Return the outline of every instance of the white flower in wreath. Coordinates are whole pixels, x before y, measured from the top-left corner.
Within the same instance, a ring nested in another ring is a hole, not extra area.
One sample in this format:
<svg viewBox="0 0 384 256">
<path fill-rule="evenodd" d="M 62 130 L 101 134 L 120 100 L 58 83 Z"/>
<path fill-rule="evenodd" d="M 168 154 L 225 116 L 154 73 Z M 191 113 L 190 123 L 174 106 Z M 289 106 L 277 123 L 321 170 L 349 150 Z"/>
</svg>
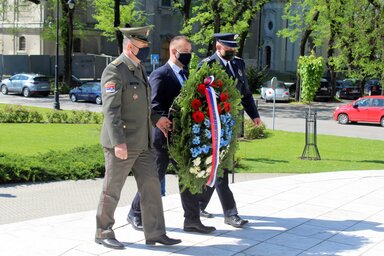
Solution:
<svg viewBox="0 0 384 256">
<path fill-rule="evenodd" d="M 193 165 L 196 167 L 200 166 L 201 162 L 201 158 L 199 157 L 194 160 L 193 161 Z"/>
<path fill-rule="evenodd" d="M 228 151 L 229 146 L 227 147 L 226 148 L 226 149 L 221 151 L 220 154 L 220 159 L 223 159 L 224 158 Z"/>
<path fill-rule="evenodd" d="M 201 171 L 197 173 L 197 177 L 200 178 L 205 177 L 206 173 L 205 171 Z"/>
<path fill-rule="evenodd" d="M 212 162 L 212 156 L 209 156 L 205 161 L 205 163 L 206 165 L 210 165 Z"/>
<path fill-rule="evenodd" d="M 207 170 L 206 168 L 205 173 L 209 176 L 211 172 L 211 168 L 212 168 L 210 164 L 208 167 L 207 165 Z"/>
<path fill-rule="evenodd" d="M 190 168 L 189 172 L 190 170 L 190 173 L 194 174 L 198 174 L 200 170 L 201 169 L 197 166 L 193 166 L 195 167 Z"/>
</svg>

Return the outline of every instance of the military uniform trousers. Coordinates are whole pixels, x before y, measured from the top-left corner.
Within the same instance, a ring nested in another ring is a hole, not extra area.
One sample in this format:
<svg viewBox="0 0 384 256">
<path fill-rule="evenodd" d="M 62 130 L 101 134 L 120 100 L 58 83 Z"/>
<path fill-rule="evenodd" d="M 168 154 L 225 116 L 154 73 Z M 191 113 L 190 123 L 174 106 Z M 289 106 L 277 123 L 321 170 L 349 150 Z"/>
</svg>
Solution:
<svg viewBox="0 0 384 256">
<path fill-rule="evenodd" d="M 155 162 L 153 149 L 142 151 L 134 151 L 130 150 L 128 145 L 128 157 L 125 161 L 114 156 L 114 149 L 104 148 L 105 164 L 106 168 L 103 187 L 97 211 L 96 221 L 97 223 L 96 238 L 114 238 L 115 234 L 112 228 L 115 222 L 114 213 L 117 206 L 122 188 L 129 173 L 132 171 L 136 181 L 138 190 L 141 195 L 141 206 L 144 232 L 146 240 L 150 240 L 166 233 L 162 202 L 160 191 L 160 184 L 157 172 L 155 166 Z"/>
<path fill-rule="evenodd" d="M 174 165 L 175 169 L 176 167 L 175 162 L 169 158 L 168 150 L 166 148 L 160 147 L 154 149 L 156 156 L 155 158 L 156 160 L 157 169 L 159 181 L 161 181 L 165 176 L 167 168 L 170 162 Z M 135 196 L 133 201 L 132 202 L 130 212 L 129 214 L 137 217 L 141 217 L 141 205 L 140 207 L 141 197 L 139 191 Z"/>
<path fill-rule="evenodd" d="M 185 223 L 193 223 L 200 222 L 199 201 L 199 196 L 191 193 L 187 187 L 185 190 L 180 193 L 181 198 L 182 206 L 184 210 Z M 156 147 L 155 145 L 156 159 L 157 169 L 159 177 L 159 181 L 165 177 L 166 172 L 169 162 L 173 164 L 174 168 L 178 168 L 176 164 L 171 158 L 170 160 L 168 149 L 160 146 Z M 129 214 L 135 216 L 140 217 L 142 213 L 141 208 L 141 198 L 140 193 L 137 193 L 132 203 L 131 208 Z"/>
<path fill-rule="evenodd" d="M 213 188 L 207 186 L 203 192 L 200 197 L 200 209 L 205 210 L 210 200 L 215 189 L 216 189 L 218 195 L 223 209 L 224 216 L 227 217 L 233 216 L 238 214 L 235 200 L 232 192 L 229 187 L 229 170 L 224 168 L 223 173 L 223 177 L 217 177 L 215 184 Z"/>
</svg>

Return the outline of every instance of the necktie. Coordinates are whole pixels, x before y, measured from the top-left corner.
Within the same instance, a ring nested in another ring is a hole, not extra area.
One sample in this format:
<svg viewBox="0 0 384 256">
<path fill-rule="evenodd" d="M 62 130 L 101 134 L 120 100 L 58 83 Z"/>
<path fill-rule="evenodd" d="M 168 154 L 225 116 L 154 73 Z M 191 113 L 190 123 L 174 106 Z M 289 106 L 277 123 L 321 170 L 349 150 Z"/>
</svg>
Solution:
<svg viewBox="0 0 384 256">
<path fill-rule="evenodd" d="M 231 68 L 229 60 L 226 65 L 226 70 L 227 74 L 233 77 L 234 77 L 234 75 Z"/>
<path fill-rule="evenodd" d="M 179 73 L 181 76 L 183 81 L 185 82 L 187 79 L 187 74 L 186 73 L 182 68 L 179 72 Z"/>
</svg>

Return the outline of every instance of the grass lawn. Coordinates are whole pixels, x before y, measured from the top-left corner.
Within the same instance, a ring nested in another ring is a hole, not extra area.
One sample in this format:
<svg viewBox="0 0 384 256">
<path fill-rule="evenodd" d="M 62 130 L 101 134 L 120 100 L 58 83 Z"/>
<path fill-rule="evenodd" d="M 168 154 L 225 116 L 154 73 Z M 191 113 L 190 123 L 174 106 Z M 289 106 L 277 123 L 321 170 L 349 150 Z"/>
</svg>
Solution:
<svg viewBox="0 0 384 256">
<path fill-rule="evenodd" d="M 305 134 L 299 133 L 267 130 L 267 138 L 258 140 L 240 142 L 239 149 L 237 156 L 241 157 L 240 164 L 241 168 L 237 168 L 236 172 L 279 173 L 304 173 L 349 170 L 359 170 L 384 169 L 384 158 L 383 154 L 384 142 L 379 140 L 372 140 L 324 135 L 318 135 L 318 147 L 322 161 L 299 160 L 305 145 Z M 86 124 L 8 124 L 0 123 L 0 153 L 15 153 L 27 155 L 31 155 L 57 149 L 68 150 L 78 146 L 98 144 L 101 125 Z"/>
<path fill-rule="evenodd" d="M 305 144 L 305 133 L 299 133 L 267 130 L 267 138 L 263 139 L 240 143 L 237 156 L 241 157 L 240 164 L 242 168 L 237 168 L 236 172 L 271 173 L 307 173 L 333 171 L 352 170 L 371 170 L 375 169 L 384 170 L 384 142 L 379 140 L 372 140 L 324 135 L 318 135 L 317 142 L 321 158 L 319 161 L 298 159 L 302 154 Z"/>
<path fill-rule="evenodd" d="M 0 123 L 0 153 L 16 153 L 26 155 L 32 155 L 58 149 L 63 150 L 68 150 L 78 146 L 99 144 L 100 131 L 101 125 L 93 124 L 24 124 L 26 123 L 17 124 Z"/>
</svg>

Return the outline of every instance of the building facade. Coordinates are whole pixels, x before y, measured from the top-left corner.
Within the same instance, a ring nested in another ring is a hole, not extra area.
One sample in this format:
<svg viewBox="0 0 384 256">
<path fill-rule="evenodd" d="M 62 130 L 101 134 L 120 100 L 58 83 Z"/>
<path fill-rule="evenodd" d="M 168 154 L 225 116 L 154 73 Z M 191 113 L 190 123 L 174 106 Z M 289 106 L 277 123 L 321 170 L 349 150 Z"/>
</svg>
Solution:
<svg viewBox="0 0 384 256">
<path fill-rule="evenodd" d="M 48 10 L 43 1 L 38 4 L 23 0 L 3 0 L 3 6 L 0 19 L 0 52 L 3 56 L 12 55 L 42 55 L 55 56 L 55 40 L 44 40 L 42 33 L 45 23 L 49 29 L 48 16 L 54 16 L 53 10 Z M 289 24 L 282 19 L 285 0 L 273 0 L 263 6 L 262 10 L 257 14 L 253 22 L 244 48 L 243 57 L 249 66 L 262 67 L 267 65 L 271 70 L 282 73 L 295 73 L 299 51 L 298 43 L 291 44 L 287 39 L 276 36 L 276 32 Z M 169 55 L 168 50 L 169 41 L 172 36 L 177 35 L 182 27 L 182 16 L 171 8 L 172 0 L 142 0 L 142 7 L 149 15 L 149 23 L 156 27 L 150 35 L 152 53 L 160 55 L 160 64 L 166 61 Z M 87 8 L 86 12 L 79 15 L 85 25 L 84 36 L 78 37 L 75 30 L 74 36 L 73 51 L 75 58 L 73 62 L 80 61 L 80 56 L 87 56 L 84 65 L 80 63 L 73 63 L 74 69 L 87 66 L 92 60 L 92 56 L 105 57 L 105 61 L 99 61 L 102 65 L 118 54 L 116 43 L 107 41 L 105 37 L 101 36 L 101 32 L 94 29 L 96 22 L 92 17 L 92 8 Z M 88 76 L 90 71 L 83 75 Z M 97 76 L 102 74 L 92 74 Z"/>
</svg>

